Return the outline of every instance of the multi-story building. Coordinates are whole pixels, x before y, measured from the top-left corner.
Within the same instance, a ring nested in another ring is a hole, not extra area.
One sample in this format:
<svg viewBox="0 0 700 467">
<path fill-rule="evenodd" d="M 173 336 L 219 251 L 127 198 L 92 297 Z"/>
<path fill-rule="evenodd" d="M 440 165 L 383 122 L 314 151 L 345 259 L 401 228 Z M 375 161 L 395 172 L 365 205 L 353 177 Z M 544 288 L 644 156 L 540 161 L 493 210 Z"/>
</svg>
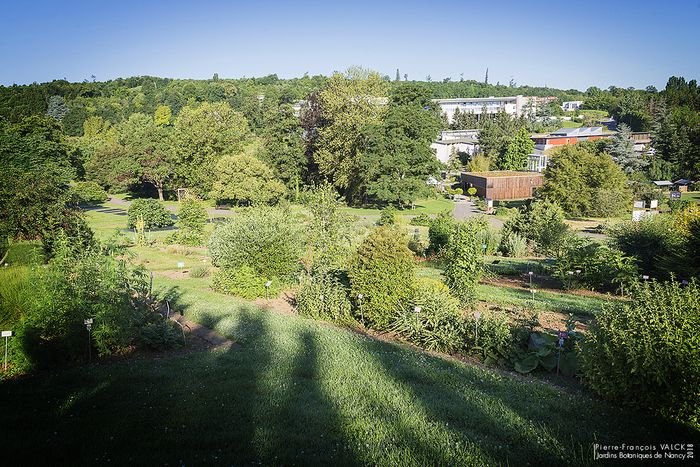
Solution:
<svg viewBox="0 0 700 467">
<path fill-rule="evenodd" d="M 604 132 L 602 127 L 581 127 L 577 128 L 562 128 L 549 134 L 543 135 L 534 135 L 530 137 L 534 141 L 536 149 L 542 151 L 558 146 L 570 144 L 575 144 L 582 141 L 590 141 L 610 137 L 614 134 Z"/>
<path fill-rule="evenodd" d="M 525 114 L 528 110 L 530 102 L 530 98 L 519 95 L 520 96 L 504 97 L 470 98 L 436 99 L 432 100 L 441 107 L 442 112 L 446 114 L 448 120 L 451 124 L 456 109 L 463 113 L 471 113 L 479 117 L 484 112 L 487 114 L 495 114 L 501 111 L 513 116 L 519 117 Z"/>
</svg>

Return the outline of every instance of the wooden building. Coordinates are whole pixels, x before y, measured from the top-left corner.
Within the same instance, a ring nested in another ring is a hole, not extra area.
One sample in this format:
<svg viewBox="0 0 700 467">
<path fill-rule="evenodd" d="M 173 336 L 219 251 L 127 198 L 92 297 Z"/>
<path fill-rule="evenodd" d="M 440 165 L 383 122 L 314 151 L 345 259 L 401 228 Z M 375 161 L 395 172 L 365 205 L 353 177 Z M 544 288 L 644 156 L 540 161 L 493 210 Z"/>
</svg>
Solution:
<svg viewBox="0 0 700 467">
<path fill-rule="evenodd" d="M 544 176 L 542 173 L 513 171 L 491 171 L 487 172 L 466 172 L 461 174 L 462 182 L 466 190 L 471 187 L 476 188 L 478 196 L 498 200 L 524 199 L 533 197 L 535 190 L 543 184 Z"/>
</svg>

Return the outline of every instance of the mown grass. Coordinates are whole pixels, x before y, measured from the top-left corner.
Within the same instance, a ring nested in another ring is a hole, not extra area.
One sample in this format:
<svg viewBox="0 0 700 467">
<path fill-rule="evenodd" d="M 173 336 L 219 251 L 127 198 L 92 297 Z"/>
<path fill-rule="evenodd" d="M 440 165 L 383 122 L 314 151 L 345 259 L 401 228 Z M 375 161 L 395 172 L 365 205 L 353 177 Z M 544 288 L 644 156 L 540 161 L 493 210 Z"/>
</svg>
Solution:
<svg viewBox="0 0 700 467">
<path fill-rule="evenodd" d="M 411 209 L 397 210 L 397 215 L 402 216 L 416 216 L 423 213 L 431 215 L 437 214 L 447 210 L 452 211 L 454 208 L 454 202 L 444 198 L 440 198 L 436 199 L 425 199 L 416 201 L 415 205 L 415 209 Z M 381 208 L 353 208 L 349 207 L 342 209 L 346 212 L 358 216 L 379 216 L 381 212 Z"/>
<path fill-rule="evenodd" d="M 233 349 L 187 354 L 173 357 L 120 361 L 58 371 L 0 383 L 0 423 L 8 428 L 3 436 L 3 462 L 30 464 L 51 458 L 53 463 L 220 465 L 264 464 L 273 465 L 499 465 L 584 465 L 592 463 L 592 443 L 646 443 L 663 441 L 691 442 L 698 434 L 632 410 L 624 410 L 581 393 L 568 392 L 530 378 L 517 377 L 421 352 L 400 344 L 375 340 L 353 332 L 295 316 L 277 314 L 185 282 L 158 278 L 158 285 L 178 297 L 172 302 L 185 316 L 213 327 L 238 343 Z"/>
</svg>

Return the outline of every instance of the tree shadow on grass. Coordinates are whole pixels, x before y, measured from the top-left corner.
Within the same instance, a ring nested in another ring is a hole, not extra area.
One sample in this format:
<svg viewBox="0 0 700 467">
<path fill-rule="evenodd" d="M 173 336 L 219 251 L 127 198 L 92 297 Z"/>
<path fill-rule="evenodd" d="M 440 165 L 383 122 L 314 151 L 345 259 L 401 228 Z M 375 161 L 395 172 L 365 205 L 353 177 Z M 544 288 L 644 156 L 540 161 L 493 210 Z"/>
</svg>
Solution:
<svg viewBox="0 0 700 467">
<path fill-rule="evenodd" d="M 537 381 L 516 381 L 507 376 L 484 371 L 475 367 L 459 368 L 462 364 L 433 356 L 426 356 L 418 366 L 415 358 L 408 358 L 405 354 L 413 351 L 392 344 L 393 351 L 378 351 L 377 347 L 387 344 L 370 342 L 365 345 L 367 351 L 395 382 L 410 392 L 416 405 L 422 408 L 427 418 L 441 425 L 448 425 L 461 435 L 461 443 L 476 443 L 486 455 L 501 462 L 537 465 L 565 464 L 570 465 L 586 465 L 591 464 L 593 443 L 620 444 L 624 439 L 626 443 L 653 444 L 668 440 L 691 442 L 699 435 L 684 427 L 630 409 L 623 411 L 604 402 L 593 399 L 578 398 Z M 591 425 L 596 425 L 605 430 L 598 433 L 588 431 Z"/>
</svg>

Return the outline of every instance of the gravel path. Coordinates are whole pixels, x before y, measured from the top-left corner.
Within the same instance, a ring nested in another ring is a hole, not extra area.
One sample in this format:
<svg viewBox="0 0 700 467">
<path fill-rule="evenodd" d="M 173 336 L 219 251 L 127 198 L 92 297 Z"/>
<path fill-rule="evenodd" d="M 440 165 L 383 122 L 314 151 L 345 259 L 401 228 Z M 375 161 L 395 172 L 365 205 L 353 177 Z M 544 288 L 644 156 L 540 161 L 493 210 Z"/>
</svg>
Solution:
<svg viewBox="0 0 700 467">
<path fill-rule="evenodd" d="M 453 215 L 457 220 L 462 220 L 486 214 L 468 200 L 463 200 L 455 203 Z M 504 222 L 492 215 L 487 215 L 486 218 L 491 226 L 498 228 L 503 226 Z"/>
</svg>

